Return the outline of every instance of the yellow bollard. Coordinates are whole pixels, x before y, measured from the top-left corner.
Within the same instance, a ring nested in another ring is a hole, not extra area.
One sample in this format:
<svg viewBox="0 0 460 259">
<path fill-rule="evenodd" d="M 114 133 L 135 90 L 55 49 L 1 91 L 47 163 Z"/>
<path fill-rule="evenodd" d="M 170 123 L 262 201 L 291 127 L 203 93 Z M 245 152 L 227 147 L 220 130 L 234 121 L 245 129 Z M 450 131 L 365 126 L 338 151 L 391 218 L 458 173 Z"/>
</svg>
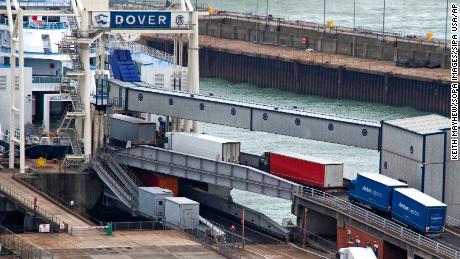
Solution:
<svg viewBox="0 0 460 259">
<path fill-rule="evenodd" d="M 332 29 L 330 28 L 336 27 L 334 25 L 334 21 L 332 20 L 328 20 L 327 23 L 327 28 Z"/>
<path fill-rule="evenodd" d="M 36 160 L 36 164 L 38 168 L 45 168 L 46 166 L 46 159 L 42 157 L 40 157 Z"/>
<path fill-rule="evenodd" d="M 213 14 L 214 13 L 214 9 L 210 6 L 208 4 L 208 8 L 207 9 L 209 14 Z"/>
<path fill-rule="evenodd" d="M 433 39 L 433 32 L 428 32 L 426 36 L 426 37 L 428 41 L 432 41 Z"/>
</svg>

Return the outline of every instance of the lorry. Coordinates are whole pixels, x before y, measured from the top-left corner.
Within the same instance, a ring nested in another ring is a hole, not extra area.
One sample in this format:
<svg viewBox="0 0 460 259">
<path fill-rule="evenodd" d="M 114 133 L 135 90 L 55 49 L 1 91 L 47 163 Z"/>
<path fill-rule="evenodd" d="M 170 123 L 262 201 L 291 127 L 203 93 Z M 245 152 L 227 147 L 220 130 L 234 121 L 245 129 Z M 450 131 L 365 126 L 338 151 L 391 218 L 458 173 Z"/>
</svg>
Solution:
<svg viewBox="0 0 460 259">
<path fill-rule="evenodd" d="M 377 257 L 372 249 L 373 248 L 368 247 L 364 248 L 365 247 L 350 247 L 346 248 L 343 248 L 339 249 L 336 255 L 336 259 L 377 259 Z"/>
<path fill-rule="evenodd" d="M 133 117 L 120 114 L 110 114 L 109 117 L 109 129 L 110 141 L 113 145 L 117 146 L 124 147 L 129 143 L 135 145 L 155 145 L 157 142 L 157 136 L 156 123 Z"/>
<path fill-rule="evenodd" d="M 443 231 L 446 218 L 447 205 L 413 188 L 395 188 L 393 195 L 391 216 L 395 219 L 403 223 L 408 225 L 414 229 L 425 234 L 435 234 Z"/>
<path fill-rule="evenodd" d="M 192 155 L 218 161 L 223 161 L 233 163 L 239 163 L 240 153 L 240 142 L 217 137 L 208 135 L 186 132 L 166 132 L 164 141 L 166 149 L 178 152 Z"/>
<path fill-rule="evenodd" d="M 407 184 L 383 175 L 376 173 L 358 173 L 357 178 L 352 180 L 350 188 L 348 195 L 351 202 L 358 203 L 367 207 L 371 209 L 385 213 L 389 213 L 391 211 L 393 190 L 398 187 L 407 187 Z"/>
<path fill-rule="evenodd" d="M 309 186 L 318 187 L 322 189 L 337 188 L 343 188 L 343 163 L 339 162 L 330 161 L 289 151 L 283 151 L 281 152 L 266 152 L 260 157 L 259 168 L 269 173 L 294 182 Z"/>
</svg>

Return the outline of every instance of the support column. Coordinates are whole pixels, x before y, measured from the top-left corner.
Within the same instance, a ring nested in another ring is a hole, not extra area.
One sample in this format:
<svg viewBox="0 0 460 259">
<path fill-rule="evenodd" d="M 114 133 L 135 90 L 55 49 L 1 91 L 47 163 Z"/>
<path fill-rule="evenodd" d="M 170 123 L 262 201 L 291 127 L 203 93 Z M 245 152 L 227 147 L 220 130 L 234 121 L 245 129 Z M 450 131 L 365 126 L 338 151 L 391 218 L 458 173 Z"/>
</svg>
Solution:
<svg viewBox="0 0 460 259">
<path fill-rule="evenodd" d="M 91 143 L 92 135 L 91 114 L 90 93 L 91 83 L 90 54 L 90 46 L 87 44 L 82 44 L 80 47 L 80 58 L 84 74 L 79 82 L 79 92 L 80 96 L 84 109 L 85 114 L 84 123 L 83 134 L 84 154 L 88 159 L 92 152 L 92 147 Z M 83 11 L 81 15 L 81 31 L 85 32 L 89 31 L 89 19 L 87 11 Z"/>
<path fill-rule="evenodd" d="M 20 173 L 25 173 L 25 102 L 24 97 L 25 99 L 24 78 L 24 43 L 23 20 L 23 11 L 20 9 L 18 12 L 17 20 L 18 28 L 19 53 L 19 107 L 20 111 L 19 116 L 19 126 L 20 138 L 19 136 L 20 144 L 19 150 L 20 168 Z"/>
<path fill-rule="evenodd" d="M 188 83 L 187 90 L 194 93 L 199 93 L 200 86 L 199 85 L 199 39 L 198 14 L 195 10 L 192 14 L 192 32 L 189 36 L 188 57 Z M 194 132 L 200 132 L 200 127 L 199 122 L 193 121 L 192 130 Z M 190 128 L 185 127 L 185 131 L 190 131 Z"/>
<path fill-rule="evenodd" d="M 16 89 L 15 87 L 16 83 L 16 46 L 13 19 L 11 13 L 11 1 L 6 1 L 8 12 L 9 29 L 10 33 L 11 43 L 10 42 L 11 47 L 10 70 L 11 70 L 10 79 L 10 109 L 9 114 L 10 114 L 9 137 L 9 168 L 12 169 L 14 168 L 15 158 L 15 143 L 14 139 L 16 128 L 16 113 L 15 109 Z"/>
</svg>

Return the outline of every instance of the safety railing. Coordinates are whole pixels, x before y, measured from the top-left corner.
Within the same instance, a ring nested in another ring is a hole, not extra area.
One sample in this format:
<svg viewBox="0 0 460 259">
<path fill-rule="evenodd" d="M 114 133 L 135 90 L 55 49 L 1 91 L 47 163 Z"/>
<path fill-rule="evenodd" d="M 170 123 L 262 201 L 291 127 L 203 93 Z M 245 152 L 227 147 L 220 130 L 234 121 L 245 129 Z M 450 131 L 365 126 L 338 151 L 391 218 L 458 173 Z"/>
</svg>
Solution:
<svg viewBox="0 0 460 259">
<path fill-rule="evenodd" d="M 51 76 L 33 76 L 32 79 L 32 83 L 37 84 L 60 84 L 62 80 L 62 78 L 61 77 Z"/>
<path fill-rule="evenodd" d="M 446 219 L 446 225 L 449 226 L 453 227 L 460 228 L 460 220 L 458 219 L 452 218 L 454 217 L 447 216 Z"/>
<path fill-rule="evenodd" d="M 153 57 L 162 60 L 172 63 L 174 62 L 174 58 L 171 54 L 140 44 L 132 42 L 127 42 L 113 41 L 109 43 L 108 42 L 107 48 L 112 49 L 125 49 L 129 50 L 134 53 L 142 53 Z"/>
<path fill-rule="evenodd" d="M 313 247 L 326 251 L 330 253 L 334 253 L 337 251 L 336 244 L 336 243 L 330 241 L 314 233 L 307 230 L 301 229 L 303 228 L 295 227 L 297 228 L 292 228 L 292 232 L 294 236 L 294 241 L 299 242 L 299 241 L 304 242 L 310 246 Z"/>
<path fill-rule="evenodd" d="M 103 181 L 117 196 L 127 207 L 132 208 L 137 205 L 135 202 L 135 197 L 132 196 L 130 192 L 112 171 L 105 165 L 103 163 L 101 158 L 95 157 L 91 162 L 90 166 L 96 171 L 98 175 Z"/>
<path fill-rule="evenodd" d="M 36 258 L 42 258 L 43 251 L 34 247 L 31 243 L 18 236 L 8 229 L 0 225 L 0 244 L 2 248 L 8 250 L 15 255 L 21 258 L 35 259 Z"/>
<path fill-rule="evenodd" d="M 112 231 L 139 231 L 160 230 L 166 230 L 165 226 L 162 222 L 152 221 L 137 221 L 132 222 L 99 222 L 101 226 L 105 226 L 110 223 L 112 226 Z"/>
<path fill-rule="evenodd" d="M 114 163 L 116 163 L 116 165 L 120 166 L 122 170 L 126 173 L 127 177 L 132 180 L 133 184 L 137 187 L 144 187 L 144 185 L 137 176 L 133 173 L 129 167 L 121 163 L 118 163 L 115 159 L 115 155 L 116 155 L 114 151 L 110 149 L 106 149 L 105 152 L 110 156 L 109 159 L 113 160 Z"/>
<path fill-rule="evenodd" d="M 66 231 L 69 229 L 69 225 L 67 223 L 60 219 L 55 215 L 42 208 L 36 204 L 28 200 L 24 197 L 17 193 L 13 191 L 9 188 L 5 186 L 0 183 L 0 191 L 2 192 L 17 202 L 46 219 L 57 226 L 58 226 L 60 232 L 61 231 Z"/>
<path fill-rule="evenodd" d="M 451 258 L 455 259 L 460 258 L 460 252 L 454 249 L 399 225 L 394 222 L 377 215 L 369 211 L 330 194 L 310 187 L 303 187 L 300 194 L 301 197 L 330 208 L 357 220 L 361 221 L 368 225 L 372 226 L 387 234 L 406 242 L 413 246 L 418 247 L 424 250 L 446 258 Z"/>
</svg>

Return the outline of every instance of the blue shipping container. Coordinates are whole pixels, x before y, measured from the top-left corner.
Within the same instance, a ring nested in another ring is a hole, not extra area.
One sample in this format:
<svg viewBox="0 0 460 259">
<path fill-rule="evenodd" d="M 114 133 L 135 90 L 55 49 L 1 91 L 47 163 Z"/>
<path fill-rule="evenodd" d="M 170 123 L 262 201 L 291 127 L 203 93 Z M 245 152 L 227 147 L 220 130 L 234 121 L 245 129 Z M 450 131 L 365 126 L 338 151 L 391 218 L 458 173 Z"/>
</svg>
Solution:
<svg viewBox="0 0 460 259">
<path fill-rule="evenodd" d="M 407 187 L 407 184 L 383 175 L 375 173 L 359 173 L 356 179 L 356 183 L 354 189 L 350 190 L 349 195 L 350 198 L 369 206 L 374 209 L 384 212 L 389 212 L 391 208 L 391 201 L 394 188 L 399 187 Z"/>
<path fill-rule="evenodd" d="M 437 233 L 443 230 L 446 218 L 446 213 L 447 205 L 413 188 L 396 188 L 393 193 L 392 212 L 392 217 L 424 233 Z"/>
</svg>

